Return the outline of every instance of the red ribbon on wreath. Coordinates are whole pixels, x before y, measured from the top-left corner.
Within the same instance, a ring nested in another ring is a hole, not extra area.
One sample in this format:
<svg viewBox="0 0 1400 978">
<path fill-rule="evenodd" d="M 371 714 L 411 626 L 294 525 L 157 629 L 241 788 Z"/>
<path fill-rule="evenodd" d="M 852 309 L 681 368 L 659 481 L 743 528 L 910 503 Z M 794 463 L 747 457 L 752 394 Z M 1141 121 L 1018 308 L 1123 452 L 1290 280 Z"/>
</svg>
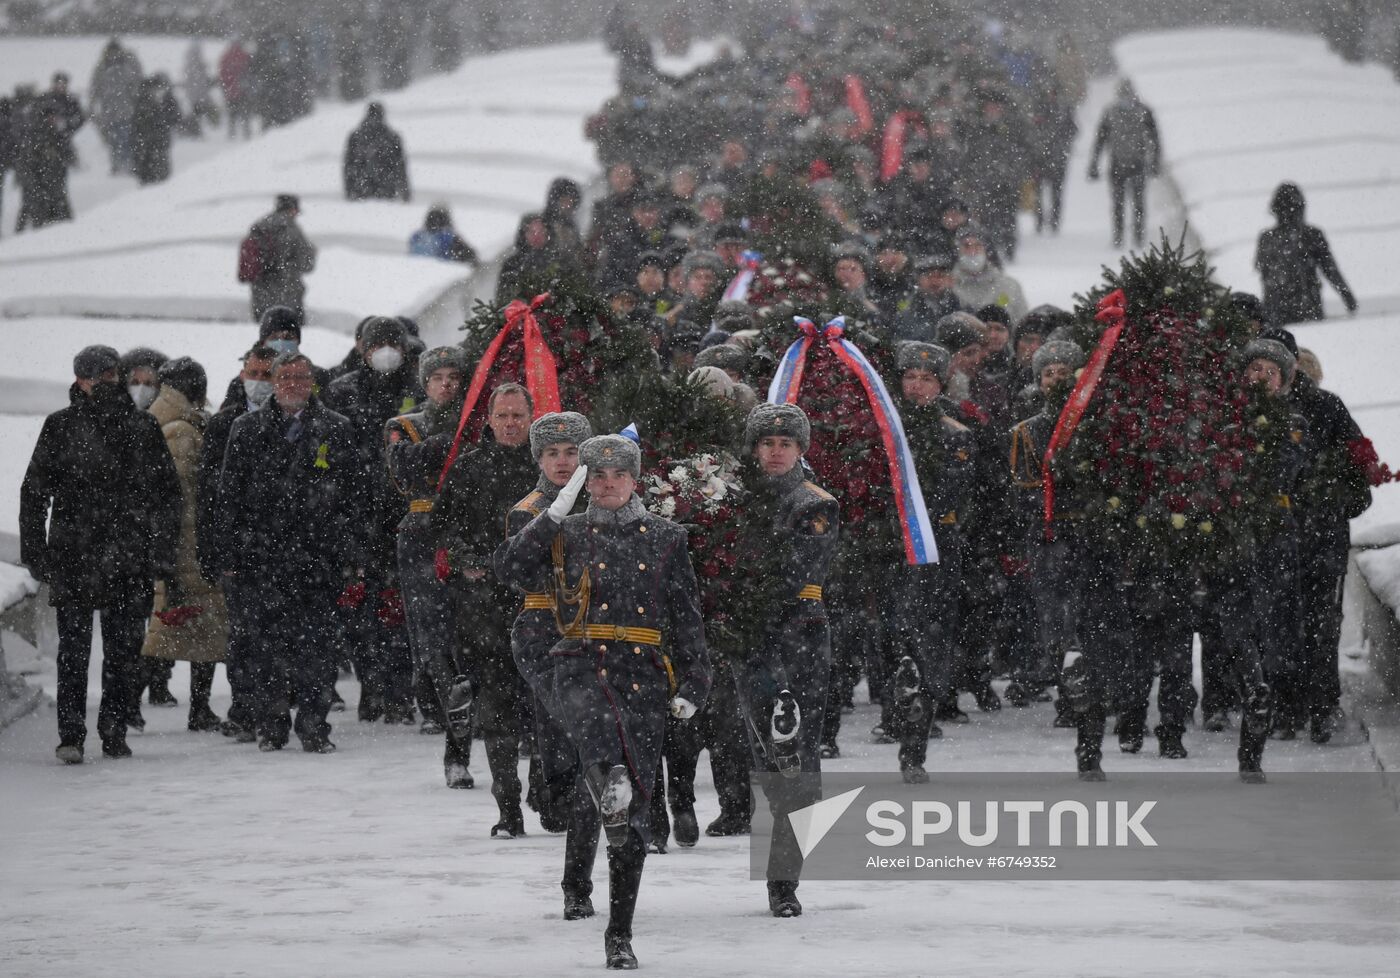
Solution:
<svg viewBox="0 0 1400 978">
<path fill-rule="evenodd" d="M 1098 385 L 1107 362 L 1124 328 L 1126 317 L 1126 297 L 1122 289 L 1118 289 L 1104 297 L 1098 304 L 1095 320 L 1106 327 L 1062 410 L 1042 461 L 1042 477 L 1044 496 L 1045 537 L 1048 542 L 1054 539 L 1053 526 L 1055 489 L 1051 463 L 1055 454 L 1070 442 Z"/>
<path fill-rule="evenodd" d="M 555 359 L 545 340 L 535 313 L 552 295 L 546 292 L 535 296 L 529 303 L 519 300 L 512 301 L 504 310 L 505 323 L 486 350 L 475 370 L 465 398 L 457 429 L 438 481 L 438 490 L 442 489 L 448 472 L 458 455 L 464 431 L 485 387 L 496 359 L 505 343 L 517 326 L 522 330 L 524 357 L 524 383 L 534 403 L 534 418 L 561 410 Z"/>
</svg>

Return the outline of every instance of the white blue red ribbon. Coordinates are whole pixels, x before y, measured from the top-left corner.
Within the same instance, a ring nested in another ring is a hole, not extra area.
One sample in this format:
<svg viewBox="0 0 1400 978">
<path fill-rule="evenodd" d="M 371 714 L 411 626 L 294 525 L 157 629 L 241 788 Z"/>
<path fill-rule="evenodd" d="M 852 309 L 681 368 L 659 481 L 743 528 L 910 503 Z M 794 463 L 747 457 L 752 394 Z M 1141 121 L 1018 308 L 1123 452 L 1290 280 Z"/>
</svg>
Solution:
<svg viewBox="0 0 1400 978">
<path fill-rule="evenodd" d="M 844 338 L 846 319 L 838 316 L 820 329 L 805 317 L 793 317 L 802 334 L 785 352 L 768 391 L 769 403 L 797 403 L 808 352 L 819 338 L 825 340 L 838 359 L 862 383 L 881 434 L 889 465 L 896 506 L 905 548 L 906 561 L 912 565 L 934 564 L 939 562 L 937 546 L 913 459 L 896 405 L 879 374 L 855 345 Z"/>
<path fill-rule="evenodd" d="M 762 263 L 762 254 L 753 250 L 745 250 L 741 254 L 738 266 L 739 270 L 724 291 L 722 299 L 726 301 L 730 300 L 747 301 L 753 281 Z"/>
</svg>

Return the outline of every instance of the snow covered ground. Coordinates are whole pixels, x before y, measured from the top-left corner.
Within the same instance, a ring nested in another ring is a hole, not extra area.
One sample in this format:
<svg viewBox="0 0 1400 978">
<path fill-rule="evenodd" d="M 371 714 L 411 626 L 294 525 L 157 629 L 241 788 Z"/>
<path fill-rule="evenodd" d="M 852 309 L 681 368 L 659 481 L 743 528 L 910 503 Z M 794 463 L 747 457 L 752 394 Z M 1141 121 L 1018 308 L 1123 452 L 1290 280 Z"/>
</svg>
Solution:
<svg viewBox="0 0 1400 978">
<path fill-rule="evenodd" d="M 291 751 L 271 756 L 183 728 L 188 672 L 180 665 L 174 685 L 181 709 L 146 709 L 148 732 L 132 737 L 135 759 L 64 769 L 53 762 L 55 715 L 46 707 L 0 735 L 0 862 L 4 867 L 0 952 L 7 975 L 66 976 L 103 970 L 154 977 L 168 975 L 556 975 L 598 971 L 603 921 L 562 922 L 558 881 L 563 845 L 527 815 L 528 838 L 507 843 L 486 837 L 495 812 L 478 748 L 478 790 L 453 793 L 440 787 L 439 742 L 408 729 L 355 723 L 356 683 L 340 681 L 351 712 L 332 716 L 340 753 L 325 758 Z M 808 914 L 782 923 L 767 916 L 762 884 L 748 880 L 748 841 L 703 839 L 699 846 L 648 860 L 634 942 L 644 969 L 654 974 L 731 975 L 1089 975 L 1376 976 L 1393 974 L 1400 940 L 1400 885 L 1393 883 L 1178 882 L 1126 883 L 808 883 L 800 891 Z M 1067 302 L 1096 281 L 1100 264 L 1111 263 L 1105 187 L 1084 181 L 1088 136 L 1082 136 L 1071 170 L 1063 232 L 1053 239 L 1028 235 L 1016 268 L 1031 302 Z M 1051 729 L 1048 706 L 974 717 L 930 746 L 929 771 L 1071 771 L 1072 734 Z M 495 105 L 584 106 L 583 76 L 556 85 L 551 79 L 602 57 L 581 45 L 532 63 L 544 80 L 514 75 L 488 97 Z M 1331 745 L 1270 742 L 1264 765 L 1273 771 L 1371 771 L 1370 749 L 1353 721 Z M 1109 772 L 1233 771 L 1235 736 L 1189 730 L 1187 762 L 1161 761 L 1150 740 L 1141 756 L 1108 755 Z M 864 704 L 845 721 L 839 770 L 891 770 L 895 749 L 868 743 L 875 712 Z M 142 223 L 156 230 L 240 175 L 223 167 L 171 197 L 141 193 L 162 216 Z M 221 240 L 223 258 L 198 274 L 231 276 L 230 241 L 264 204 L 260 196 L 234 218 L 221 206 L 191 224 Z M 373 238 L 376 225 L 333 225 L 351 207 L 329 199 L 307 206 L 309 228 Z M 71 332 L 50 342 L 68 352 L 87 329 L 128 327 L 147 337 L 150 318 L 125 323 L 75 319 L 11 321 L 5 327 L 63 322 Z M 23 433 L 7 417 L 0 424 L 0 455 L 11 469 L 27 456 Z M 143 282 L 93 293 L 148 302 L 146 317 L 161 317 L 160 296 Z M 337 285 L 312 277 L 312 312 L 333 326 Z M 520 173 L 534 200 L 553 172 L 591 172 L 591 155 L 560 167 Z M 102 231 L 140 253 L 159 254 L 140 239 L 143 229 L 113 218 Z M 1149 209 L 1162 224 L 1176 221 L 1176 199 L 1166 184 L 1152 187 Z M 192 277 L 207 259 L 190 257 L 188 307 L 228 299 Z M 1081 132 L 1090 132 L 1112 86 L 1098 81 L 1081 115 Z M 38 268 L 102 245 L 63 238 Z M 415 146 L 408 106 L 428 107 L 406 92 L 389 110 Z M 718 812 L 702 761 L 699 814 L 702 826 Z M 1340 349 L 1322 356 L 1329 371 L 1366 368 Z M 52 277 L 26 301 L 62 299 L 61 277 Z M 200 344 L 232 324 L 171 324 L 200 331 Z M 52 663 L 36 662 L 35 678 L 53 692 Z M 334 155 L 351 114 L 325 133 Z M 459 218 L 459 222 L 478 246 L 495 240 Z M 228 702 L 221 672 L 213 705 L 222 713 Z M 55 352 L 36 375 L 62 374 Z M 24 659 L 20 643 L 10 642 L 12 668 Z M 472 85 L 457 100 L 489 99 Z M 606 871 L 594 877 L 601 908 Z M 1269 825 L 1259 825 L 1259 845 L 1269 845 Z M 394 227 L 379 240 L 400 240 Z"/>
</svg>

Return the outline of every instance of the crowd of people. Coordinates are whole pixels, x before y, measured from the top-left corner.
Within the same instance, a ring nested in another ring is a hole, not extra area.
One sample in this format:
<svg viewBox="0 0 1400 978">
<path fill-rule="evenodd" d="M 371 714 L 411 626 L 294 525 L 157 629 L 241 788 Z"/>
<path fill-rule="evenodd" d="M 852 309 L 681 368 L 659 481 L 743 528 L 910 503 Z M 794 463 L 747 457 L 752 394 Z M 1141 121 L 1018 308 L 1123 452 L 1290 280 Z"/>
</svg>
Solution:
<svg viewBox="0 0 1400 978">
<path fill-rule="evenodd" d="M 463 344 L 424 350 L 409 319 L 367 316 L 342 364 L 315 365 L 301 352 L 302 276 L 316 260 L 287 194 L 243 245 L 258 334 L 212 416 L 203 369 L 191 358 L 89 346 L 76 356 L 70 406 L 47 419 L 23 484 L 21 557 L 59 610 L 59 760 L 82 763 L 92 611 L 101 611 L 104 666 L 97 730 L 107 757 L 126 757 L 142 700 L 171 702 L 164 662 L 192 661 L 189 725 L 276 753 L 296 734 L 305 752 L 328 753 L 339 665 L 353 663 L 360 721 L 411 724 L 442 738 L 445 785 L 472 788 L 471 747 L 481 741 L 499 812 L 492 836 L 521 836 L 527 804 L 547 831 L 565 832 L 564 918 L 592 916 L 591 874 L 601 827 L 609 846 L 608 966 L 632 968 L 631 925 L 645 854 L 698 843 L 694 784 L 699 753 L 708 749 L 721 810 L 706 835 L 749 832 L 752 772 L 779 776 L 767 901 L 775 917 L 796 916 L 799 854 L 786 814 L 810 803 L 861 679 L 882 712 L 871 734 L 910 783 L 926 782 L 929 744 L 979 711 L 1047 705 L 1045 726 L 1074 729 L 1079 777 L 1099 780 L 1106 718 L 1116 715 L 1119 750 L 1137 754 L 1152 734 L 1162 757 L 1180 761 L 1197 706 L 1209 732 L 1239 724 L 1241 778 L 1257 783 L 1267 737 L 1330 740 L 1339 717 L 1338 642 L 1348 526 L 1370 494 L 1336 492 L 1321 468 L 1361 434 L 1284 325 L 1319 316 L 1318 270 L 1355 306 L 1319 232 L 1302 223 L 1302 192 L 1281 189 L 1260 253 L 1264 298 L 1219 291 L 1243 330 L 1221 373 L 1290 435 L 1268 444 L 1267 522 L 1222 575 L 1143 565 L 1095 539 L 1072 480 L 1050 495 L 1048 454 L 1089 349 L 1081 313 L 1032 302 L 1010 271 L 1026 209 L 1038 233 L 1055 234 L 1086 73 L 1070 39 L 1000 35 L 959 19 L 899 27 L 833 5 L 678 79 L 661 76 L 629 31 L 618 94 L 589 122 L 608 180 L 582 227 L 583 187 L 557 179 L 503 261 L 493 308 L 475 315 Z M 1140 183 L 1154 171 L 1159 147 L 1149 111 L 1125 88 L 1096 133 L 1108 151 L 1119 238 L 1125 197 L 1136 202 L 1135 241 L 1144 237 Z M 213 663 L 223 661 L 233 696 L 223 721 L 208 706 Z M 347 194 L 408 197 L 407 178 L 370 193 L 347 152 Z M 435 254 L 451 225 L 443 210 L 413 247 Z M 1192 642 L 1202 636 L 1204 690 L 1192 687 Z M 698 471 L 704 517 L 681 515 Z M 1146 723 L 1155 678 L 1159 724 Z"/>
</svg>

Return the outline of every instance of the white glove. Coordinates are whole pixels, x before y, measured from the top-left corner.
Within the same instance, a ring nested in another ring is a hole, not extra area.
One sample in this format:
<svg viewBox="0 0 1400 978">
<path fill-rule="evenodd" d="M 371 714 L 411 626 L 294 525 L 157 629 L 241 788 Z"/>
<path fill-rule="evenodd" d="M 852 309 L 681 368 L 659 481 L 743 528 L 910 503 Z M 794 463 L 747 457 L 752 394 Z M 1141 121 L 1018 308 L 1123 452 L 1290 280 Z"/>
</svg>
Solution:
<svg viewBox="0 0 1400 978">
<path fill-rule="evenodd" d="M 561 488 L 556 498 L 548 508 L 547 513 L 552 520 L 557 523 L 562 523 L 564 519 L 572 510 L 588 474 L 587 465 L 579 465 L 567 484 Z"/>
<path fill-rule="evenodd" d="M 670 710 L 672 715 L 677 718 L 683 720 L 687 720 L 695 716 L 697 708 L 693 703 L 684 698 L 678 696 L 671 699 L 670 704 Z"/>
</svg>

